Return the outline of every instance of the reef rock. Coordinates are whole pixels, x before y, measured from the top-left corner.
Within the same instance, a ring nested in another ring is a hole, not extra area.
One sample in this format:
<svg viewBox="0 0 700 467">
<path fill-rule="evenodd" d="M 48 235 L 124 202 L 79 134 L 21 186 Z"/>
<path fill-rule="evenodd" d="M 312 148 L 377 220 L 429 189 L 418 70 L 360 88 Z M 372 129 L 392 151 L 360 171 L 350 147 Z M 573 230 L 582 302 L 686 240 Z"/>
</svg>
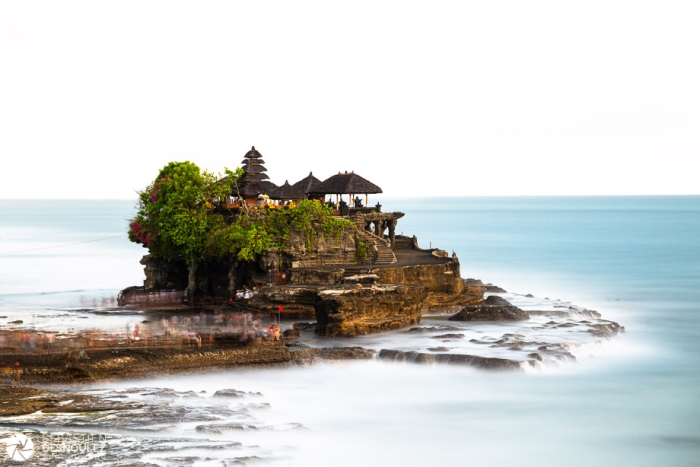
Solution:
<svg viewBox="0 0 700 467">
<path fill-rule="evenodd" d="M 487 298 L 482 304 L 466 306 L 458 313 L 449 318 L 449 320 L 456 321 L 517 321 L 529 319 L 529 315 L 522 310 L 501 297 L 493 295 Z"/>
<path fill-rule="evenodd" d="M 248 309 L 263 312 L 278 312 L 280 306 L 284 309 L 281 313 L 285 318 L 300 319 L 315 318 L 315 309 L 316 297 L 319 286 L 303 285 L 293 285 L 281 285 L 270 287 L 263 287 L 256 296 L 246 302 Z"/>
<path fill-rule="evenodd" d="M 383 349 L 378 353 L 378 358 L 388 361 L 407 362 L 423 364 L 442 363 L 471 366 L 476 368 L 490 370 L 521 370 L 521 363 L 516 361 L 502 358 L 484 357 L 471 355 L 457 354 L 429 354 L 412 351 L 407 351 Z M 432 348 L 428 350 L 434 351 Z"/>
<path fill-rule="evenodd" d="M 384 284 L 401 284 L 424 287 L 428 291 L 423 307 L 424 311 L 448 307 L 462 306 L 480 302 L 486 289 L 481 282 L 472 279 L 462 280 L 460 273 L 460 263 L 456 259 L 434 264 L 420 264 L 387 268 L 378 268 L 371 271 L 378 276 L 378 282 Z"/>
<path fill-rule="evenodd" d="M 396 284 L 386 284 L 369 287 L 357 288 L 351 285 L 347 285 L 322 290 L 318 292 L 315 308 L 317 321 L 315 332 L 321 335 L 350 337 L 385 331 L 419 323 L 421 316 L 421 306 L 427 294 L 426 288 Z"/>
</svg>

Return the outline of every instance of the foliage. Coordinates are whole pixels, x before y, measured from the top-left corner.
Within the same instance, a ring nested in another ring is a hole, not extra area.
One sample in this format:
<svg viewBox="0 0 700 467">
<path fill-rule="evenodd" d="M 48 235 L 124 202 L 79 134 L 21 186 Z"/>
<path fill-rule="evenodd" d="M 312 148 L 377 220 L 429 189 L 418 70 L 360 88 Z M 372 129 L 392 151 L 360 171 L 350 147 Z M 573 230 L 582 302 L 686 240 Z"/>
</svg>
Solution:
<svg viewBox="0 0 700 467">
<path fill-rule="evenodd" d="M 230 181 L 230 189 L 228 194 L 232 193 L 240 198 L 240 193 L 239 189 L 238 180 L 243 176 L 244 172 L 242 168 L 238 167 L 232 171 L 225 166 L 224 171 L 226 176 L 226 180 Z M 246 214 L 250 213 L 248 207 L 246 203 L 242 203 L 241 207 Z"/>
<path fill-rule="evenodd" d="M 289 224 L 295 229 L 302 232 L 305 237 L 305 244 L 307 251 L 312 250 L 317 241 L 316 230 L 313 226 L 320 226 L 324 236 L 329 237 L 333 237 L 336 243 L 337 243 L 344 230 L 355 227 L 355 224 L 348 220 L 332 216 L 332 208 L 316 200 L 300 200 L 296 208 L 288 210 L 288 214 L 283 214 L 289 218 Z"/>
<path fill-rule="evenodd" d="M 291 233 L 292 229 L 299 231 L 304 235 L 306 251 L 312 250 L 317 241 L 317 229 L 326 237 L 333 237 L 336 243 L 346 229 L 355 228 L 355 224 L 348 220 L 331 216 L 332 209 L 315 200 L 301 200 L 295 208 L 274 209 L 270 208 L 250 214 L 242 214 L 229 226 L 214 232 L 210 239 L 209 246 L 209 253 L 213 256 L 222 256 L 231 255 L 243 261 L 252 261 L 256 255 L 273 248 L 282 250 L 290 246 Z"/>
<path fill-rule="evenodd" d="M 169 259 L 180 259 L 190 262 L 201 260 L 205 255 L 209 234 L 225 226 L 223 217 L 215 212 L 211 200 L 224 197 L 230 192 L 230 184 L 226 179 L 217 181 L 218 177 L 206 171 L 201 171 L 199 167 L 188 161 L 184 162 L 172 162 L 165 166 L 152 183 L 140 192 L 136 215 L 130 222 L 128 235 L 131 241 L 142 244 L 147 247 L 154 256 Z"/>
<path fill-rule="evenodd" d="M 360 262 L 368 259 L 369 257 L 371 244 L 368 242 L 357 240 L 356 243 L 356 250 L 355 261 Z"/>
<path fill-rule="evenodd" d="M 129 226 L 129 240 L 147 246 L 153 256 L 168 259 L 180 259 L 189 263 L 199 261 L 207 257 L 233 256 L 244 261 L 253 261 L 256 255 L 273 248 L 281 250 L 290 247 L 291 231 L 296 230 L 303 234 L 307 251 L 313 250 L 319 233 L 326 237 L 332 237 L 337 243 L 345 230 L 355 228 L 355 224 L 348 220 L 332 216 L 332 208 L 316 200 L 301 200 L 294 208 L 254 210 L 250 213 L 243 202 L 243 211 L 230 225 L 226 225 L 223 215 L 217 212 L 211 200 L 220 199 L 238 191 L 236 182 L 242 174 L 240 167 L 233 171 L 225 168 L 226 177 L 221 179 L 213 174 L 199 169 L 194 163 L 187 162 L 173 162 L 164 167 L 152 183 L 139 193 L 137 212 Z"/>
</svg>

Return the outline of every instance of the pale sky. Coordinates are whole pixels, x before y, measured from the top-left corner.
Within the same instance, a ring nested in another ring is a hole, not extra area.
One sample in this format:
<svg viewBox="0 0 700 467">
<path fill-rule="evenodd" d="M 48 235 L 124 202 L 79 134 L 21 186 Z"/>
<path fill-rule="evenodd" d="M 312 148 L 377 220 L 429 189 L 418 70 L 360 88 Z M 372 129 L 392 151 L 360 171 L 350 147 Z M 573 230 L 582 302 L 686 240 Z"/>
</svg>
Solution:
<svg viewBox="0 0 700 467">
<path fill-rule="evenodd" d="M 700 194 L 700 1 L 458 1 L 454 2 L 210 1 L 3 1 L 0 6 L 0 198 L 133 198 L 169 160 L 190 160 L 213 171 L 236 167 L 252 144 L 262 152 L 273 183 L 295 182 L 312 170 L 321 180 L 343 170 L 355 170 L 394 196 L 670 194 Z"/>
</svg>

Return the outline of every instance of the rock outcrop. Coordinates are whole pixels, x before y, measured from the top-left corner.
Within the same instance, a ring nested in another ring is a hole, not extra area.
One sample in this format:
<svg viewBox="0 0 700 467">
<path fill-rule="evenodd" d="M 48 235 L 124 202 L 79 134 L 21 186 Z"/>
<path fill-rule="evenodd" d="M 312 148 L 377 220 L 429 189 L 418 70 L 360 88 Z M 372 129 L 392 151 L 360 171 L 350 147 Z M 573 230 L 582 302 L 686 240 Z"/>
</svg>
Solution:
<svg viewBox="0 0 700 467">
<path fill-rule="evenodd" d="M 265 287 L 261 288 L 258 294 L 246 302 L 246 307 L 252 310 L 270 313 L 277 313 L 280 306 L 285 309 L 282 313 L 285 318 L 300 319 L 313 319 L 315 316 L 315 306 L 317 299 L 317 292 L 321 286 L 305 285 L 279 285 L 272 287 Z"/>
<path fill-rule="evenodd" d="M 382 284 L 401 284 L 424 287 L 428 293 L 422 308 L 426 310 L 463 305 L 480 301 L 483 296 L 483 292 L 479 295 L 475 287 L 471 287 L 468 294 L 465 293 L 464 283 L 460 275 L 460 266 L 458 261 L 450 260 L 439 263 L 412 265 L 372 269 L 372 273 L 379 277 L 378 282 Z"/>
<path fill-rule="evenodd" d="M 172 261 L 155 258 L 150 254 L 145 256 L 140 260 L 140 264 L 144 265 L 144 271 L 146 278 L 144 285 L 144 290 L 149 291 L 160 289 L 177 289 L 184 290 L 187 286 L 188 276 L 187 265 L 182 261 Z"/>
<path fill-rule="evenodd" d="M 448 318 L 453 321 L 517 321 L 529 319 L 529 315 L 522 310 L 501 297 L 493 295 L 487 298 L 482 304 L 468 306 L 463 308 L 460 312 Z"/>
<path fill-rule="evenodd" d="M 462 365 L 470 366 L 481 369 L 494 370 L 521 370 L 521 363 L 519 362 L 502 358 L 484 357 L 460 354 L 429 354 L 412 351 L 390 350 L 384 349 L 378 353 L 378 358 L 388 361 L 407 362 L 423 364 L 442 363 Z M 433 351 L 443 351 L 437 349 Z"/>
<path fill-rule="evenodd" d="M 336 269 L 334 270 L 326 269 L 302 268 L 292 269 L 290 276 L 290 283 L 295 284 L 317 284 L 334 285 L 338 283 L 343 279 L 344 269 Z"/>
<path fill-rule="evenodd" d="M 350 337 L 379 332 L 416 324 L 420 321 L 422 304 L 428 294 L 425 288 L 398 284 L 389 284 L 366 287 L 357 284 L 336 287 L 322 290 L 318 292 L 315 308 L 317 322 L 315 332 L 321 335 Z"/>
</svg>

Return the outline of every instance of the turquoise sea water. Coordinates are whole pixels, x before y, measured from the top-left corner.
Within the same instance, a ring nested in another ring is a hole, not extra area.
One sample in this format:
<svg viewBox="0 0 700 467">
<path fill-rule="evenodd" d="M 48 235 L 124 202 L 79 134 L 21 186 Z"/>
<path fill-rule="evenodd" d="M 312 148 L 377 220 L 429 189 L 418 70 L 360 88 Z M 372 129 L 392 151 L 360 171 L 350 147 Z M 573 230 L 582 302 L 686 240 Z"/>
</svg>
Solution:
<svg viewBox="0 0 700 467">
<path fill-rule="evenodd" d="M 453 367 L 380 363 L 321 365 L 306 369 L 229 371 L 192 378 L 147 381 L 140 384 L 168 385 L 182 389 L 220 386 L 263 391 L 271 400 L 275 416 L 311 427 L 309 434 L 256 439 L 259 444 L 282 442 L 295 446 L 292 462 L 283 465 L 338 465 L 588 465 L 683 466 L 700 465 L 700 197 L 472 198 L 412 200 L 382 199 L 383 209 L 406 212 L 397 230 L 418 236 L 420 244 L 458 252 L 464 277 L 476 277 L 514 292 L 573 301 L 625 326 L 628 332 L 577 363 L 518 374 L 495 374 Z M 124 234 L 133 203 L 118 201 L 0 201 L 0 316 L 24 312 L 28 323 L 46 325 L 51 308 L 83 306 L 142 280 L 141 248 L 129 243 Z"/>
</svg>

